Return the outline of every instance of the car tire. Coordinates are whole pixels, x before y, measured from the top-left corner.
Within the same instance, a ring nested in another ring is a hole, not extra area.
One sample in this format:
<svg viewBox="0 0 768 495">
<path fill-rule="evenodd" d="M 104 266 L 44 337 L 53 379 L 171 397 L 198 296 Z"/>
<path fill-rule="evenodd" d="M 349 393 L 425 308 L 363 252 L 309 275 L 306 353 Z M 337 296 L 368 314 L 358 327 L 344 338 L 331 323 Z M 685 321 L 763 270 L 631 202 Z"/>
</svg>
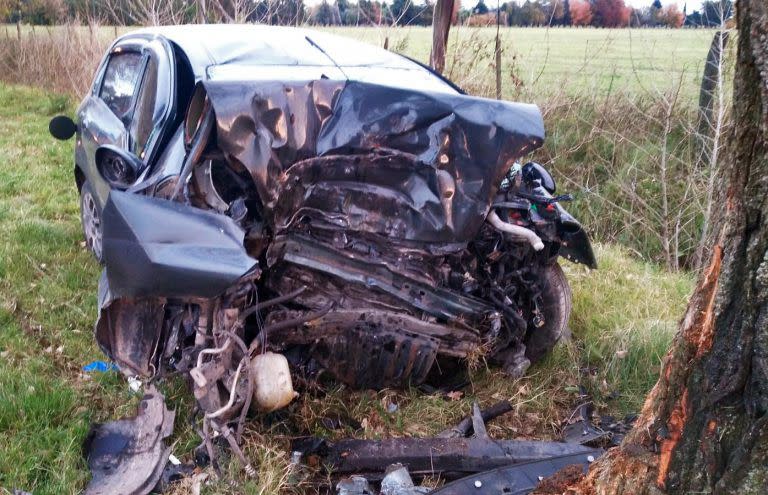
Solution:
<svg viewBox="0 0 768 495">
<path fill-rule="evenodd" d="M 100 263 L 103 261 L 102 242 L 101 213 L 99 209 L 92 188 L 87 180 L 82 185 L 80 192 L 80 215 L 84 238 L 86 247 Z"/>
<path fill-rule="evenodd" d="M 531 324 L 526 339 L 526 356 L 532 364 L 540 360 L 550 352 L 561 338 L 568 333 L 568 323 L 572 307 L 572 293 L 565 274 L 559 264 L 555 263 L 546 268 L 544 276 L 544 282 L 541 294 L 542 298 L 541 311 L 544 318 L 544 325 L 536 329 Z"/>
</svg>

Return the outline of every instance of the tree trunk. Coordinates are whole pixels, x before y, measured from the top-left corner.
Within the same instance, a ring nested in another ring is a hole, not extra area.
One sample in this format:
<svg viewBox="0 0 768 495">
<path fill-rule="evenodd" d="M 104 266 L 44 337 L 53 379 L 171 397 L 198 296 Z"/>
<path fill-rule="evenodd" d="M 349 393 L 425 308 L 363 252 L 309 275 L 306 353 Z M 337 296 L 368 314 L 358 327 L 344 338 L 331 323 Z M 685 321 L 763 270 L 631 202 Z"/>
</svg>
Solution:
<svg viewBox="0 0 768 495">
<path fill-rule="evenodd" d="M 437 72 L 442 73 L 444 69 L 446 50 L 449 32 L 454 9 L 454 0 L 437 0 L 434 8 L 433 19 L 433 23 L 432 50 L 430 56 L 430 66 Z"/>
<path fill-rule="evenodd" d="M 717 31 L 713 38 L 707 57 L 700 86 L 699 102 L 698 133 L 702 138 L 698 160 L 703 163 L 709 163 L 709 145 L 706 139 L 711 138 L 713 126 L 713 112 L 716 88 L 721 84 L 721 68 L 724 55 L 723 51 L 726 47 L 729 35 L 729 31 Z"/>
<path fill-rule="evenodd" d="M 734 83 L 734 127 L 730 142 L 730 161 L 726 165 L 727 188 L 722 196 L 724 215 L 709 262 L 703 271 L 679 330 L 663 363 L 660 379 L 647 398 L 637 423 L 620 447 L 614 449 L 593 465 L 586 477 L 570 488 L 572 494 L 649 494 L 666 493 L 765 494 L 768 489 L 768 141 L 768 6 L 764 0 L 739 0 L 737 9 L 738 41 L 738 58 Z"/>
</svg>

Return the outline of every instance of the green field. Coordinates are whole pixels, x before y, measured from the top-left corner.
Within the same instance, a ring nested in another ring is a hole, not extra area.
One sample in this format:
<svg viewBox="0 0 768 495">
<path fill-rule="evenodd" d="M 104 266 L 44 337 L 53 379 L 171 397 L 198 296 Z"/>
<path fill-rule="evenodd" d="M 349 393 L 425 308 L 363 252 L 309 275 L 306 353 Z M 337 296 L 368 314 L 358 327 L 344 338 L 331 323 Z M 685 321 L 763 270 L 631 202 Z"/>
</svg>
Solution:
<svg viewBox="0 0 768 495">
<path fill-rule="evenodd" d="M 684 92 L 697 97 L 704 62 L 715 30 L 695 29 L 607 29 L 585 28 L 531 28 L 505 27 L 500 30 L 503 51 L 502 66 L 504 94 L 508 97 L 520 97 L 541 103 L 560 91 L 571 93 L 596 91 L 602 94 L 615 91 L 648 92 L 662 91 L 682 80 L 685 87 Z M 447 74 L 463 85 L 475 85 L 479 79 L 490 84 L 492 79 L 493 40 L 496 28 L 452 28 L 449 45 Z M 423 27 L 327 28 L 332 32 L 382 46 L 388 37 L 388 47 L 423 62 L 428 62 L 431 45 L 431 29 Z M 477 66 L 467 74 L 462 69 L 471 65 L 474 60 Z M 523 85 L 515 90 L 512 75 Z M 460 67 L 451 66 L 455 60 Z"/>
<path fill-rule="evenodd" d="M 73 110 L 67 99 L 47 92 L 0 84 L 0 337 L 0 493 L 9 494 L 16 488 L 40 495 L 78 493 L 89 478 L 80 450 L 90 422 L 107 420 L 134 413 L 137 400 L 117 372 L 90 375 L 82 372 L 82 365 L 103 357 L 93 342 L 92 326 L 96 316 L 96 287 L 99 268 L 82 247 L 72 169 L 72 142 L 60 143 L 47 136 L 47 122 L 52 115 Z M 204 493 L 275 493 L 288 491 L 286 475 L 287 437 L 302 434 L 372 437 L 434 434 L 466 413 L 475 399 L 484 406 L 502 399 L 512 400 L 515 410 L 488 428 L 495 437 L 552 438 L 578 402 L 577 385 L 585 385 L 592 394 L 599 412 L 619 415 L 638 410 L 645 395 L 656 379 L 660 364 L 692 287 L 692 275 L 667 273 L 655 265 L 638 261 L 622 248 L 603 244 L 596 246 L 601 270 L 591 272 L 574 264 L 565 266 L 574 291 L 573 341 L 558 347 L 546 361 L 532 368 L 525 378 L 514 381 L 482 365 L 471 374 L 471 384 L 460 397 L 430 396 L 415 390 L 354 392 L 335 386 L 325 393 L 306 391 L 284 412 L 265 418 L 256 416 L 249 422 L 245 452 L 259 467 L 259 480 L 244 481 L 234 464 L 225 470 L 234 482 L 220 481 L 206 488 Z M 188 422 L 192 399 L 180 383 L 163 383 L 163 389 L 177 413 L 173 452 L 184 461 L 191 461 L 196 438 Z M 323 417 L 350 418 L 364 425 L 359 431 L 349 426 L 331 432 L 324 427 Z M 388 412 L 389 403 L 397 404 L 396 412 Z"/>
</svg>

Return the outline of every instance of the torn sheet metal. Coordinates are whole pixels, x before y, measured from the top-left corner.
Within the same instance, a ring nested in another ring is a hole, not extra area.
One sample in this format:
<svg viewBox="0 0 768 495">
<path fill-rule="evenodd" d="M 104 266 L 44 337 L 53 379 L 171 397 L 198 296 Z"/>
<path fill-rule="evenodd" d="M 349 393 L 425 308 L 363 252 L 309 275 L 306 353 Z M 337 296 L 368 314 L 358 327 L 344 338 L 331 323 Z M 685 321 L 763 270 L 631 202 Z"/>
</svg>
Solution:
<svg viewBox="0 0 768 495">
<path fill-rule="evenodd" d="M 449 483 L 431 492 L 435 495 L 464 495 L 470 493 L 480 495 L 525 495 L 533 491 L 542 480 L 565 468 L 575 465 L 580 466 L 583 473 L 587 472 L 590 465 L 601 453 L 584 454 L 580 453 L 560 456 L 531 462 L 507 466 L 469 476 Z"/>
<path fill-rule="evenodd" d="M 344 439 L 333 443 L 327 442 L 315 444 L 315 451 L 304 451 L 305 455 L 318 455 L 322 465 L 326 466 L 334 475 L 361 474 L 372 479 L 380 479 L 386 466 L 395 463 L 402 463 L 415 476 L 475 473 L 508 465 L 541 460 L 566 455 L 598 455 L 598 449 L 568 443 L 519 440 L 494 440 L 478 438 L 391 438 L 393 439 L 371 440 Z M 292 448 L 301 450 L 300 444 L 294 444 Z"/>
<path fill-rule="evenodd" d="M 265 211 L 265 219 L 272 222 L 278 234 L 300 216 L 308 215 L 327 224 L 404 240 L 459 243 L 473 239 L 484 220 L 500 182 L 516 159 L 542 145 L 545 127 L 537 106 L 444 93 L 431 93 L 352 81 L 316 80 L 303 83 L 285 83 L 277 81 L 207 81 L 203 83 L 217 117 L 217 146 L 229 161 L 248 170 Z"/>
<path fill-rule="evenodd" d="M 99 283 L 99 313 L 95 329 L 95 338 L 102 351 L 116 363 L 124 375 L 129 376 L 153 377 L 158 368 L 158 349 L 163 336 L 162 328 L 165 313 L 163 301 L 155 298 L 144 298 L 138 299 L 126 298 L 110 299 L 108 281 L 103 273 Z"/>
<path fill-rule="evenodd" d="M 454 319 L 468 315 L 479 315 L 493 310 L 493 306 L 477 298 L 465 296 L 458 292 L 435 286 L 434 282 L 418 279 L 424 279 L 429 268 L 425 267 L 418 278 L 391 264 L 385 259 L 376 259 L 352 252 L 344 252 L 319 242 L 306 235 L 289 234 L 277 237 L 267 252 L 268 262 L 272 265 L 282 261 L 301 268 L 326 274 L 344 283 L 358 284 L 377 289 L 383 299 L 382 309 L 387 307 L 385 301 L 390 298 L 395 301 L 444 319 Z"/>
<path fill-rule="evenodd" d="M 118 346 L 132 351 L 128 369 L 150 375 L 159 368 L 159 350 L 178 351 L 178 321 L 168 321 L 169 314 L 200 315 L 201 304 L 218 313 L 224 290 L 248 291 L 237 310 L 246 313 L 260 299 L 294 295 L 286 306 L 244 318 L 238 334 L 248 345 L 256 339 L 268 349 L 286 352 L 299 347 L 310 350 L 309 360 L 351 386 L 378 388 L 423 383 L 440 359 L 461 359 L 484 353 L 518 375 L 537 357 L 525 355 L 527 338 L 548 334 L 547 349 L 555 344 L 570 308 L 559 308 L 550 316 L 545 302 L 548 292 L 567 291 L 566 285 L 546 286 L 557 253 L 556 218 L 528 218 L 530 200 L 523 201 L 516 230 L 536 229 L 548 232 L 546 251 L 536 251 L 484 222 L 491 206 L 524 190 L 525 197 L 551 201 L 551 196 L 538 195 L 511 170 L 516 159 L 543 144 L 544 130 L 540 112 L 536 106 L 342 80 L 322 79 L 307 82 L 253 81 L 207 81 L 197 86 L 184 129 L 188 152 L 171 195 L 176 201 L 112 191 L 104 212 L 104 254 L 111 302 L 102 303 L 96 337 L 111 357 Z M 256 259 L 265 260 L 265 278 L 244 283 L 244 276 L 256 269 Z M 133 334 L 140 336 L 142 343 L 128 342 Z M 164 311 L 160 324 L 150 317 Z M 376 363 L 359 358 L 377 354 Z"/>
<path fill-rule="evenodd" d="M 422 477 L 435 475 L 452 478 L 511 465 L 569 456 L 582 456 L 584 460 L 601 455 L 602 450 L 575 444 L 556 442 L 517 440 L 494 440 L 489 437 L 478 405 L 474 403 L 471 417 L 474 436 L 470 438 L 459 437 L 399 438 L 372 440 L 344 439 L 333 443 L 318 439 L 302 439 L 295 441 L 292 450 L 302 451 L 304 458 L 314 456 L 332 475 L 343 475 L 354 474 L 377 480 L 385 475 L 384 468 L 394 464 L 402 464 L 413 475 Z"/>
<path fill-rule="evenodd" d="M 103 214 L 103 250 L 110 290 L 113 297 L 216 297 L 256 266 L 257 262 L 247 254 L 243 244 L 244 232 L 228 217 L 167 200 L 112 190 L 109 195 Z"/>
<path fill-rule="evenodd" d="M 440 438 L 457 438 L 471 436 L 474 432 L 474 427 L 473 423 L 477 422 L 477 418 L 473 414 L 465 417 L 455 426 L 442 431 L 436 436 Z M 512 405 L 508 400 L 503 400 L 485 409 L 480 410 L 480 414 L 483 424 L 509 412 L 513 409 Z"/>
<path fill-rule="evenodd" d="M 164 444 L 163 440 L 172 434 L 175 413 L 166 408 L 163 395 L 151 385 L 139 404 L 136 417 L 123 419 L 93 427 L 86 441 L 85 450 L 92 478 L 85 490 L 83 495 L 144 495 L 150 493 L 160 480 L 172 449 Z"/>
</svg>

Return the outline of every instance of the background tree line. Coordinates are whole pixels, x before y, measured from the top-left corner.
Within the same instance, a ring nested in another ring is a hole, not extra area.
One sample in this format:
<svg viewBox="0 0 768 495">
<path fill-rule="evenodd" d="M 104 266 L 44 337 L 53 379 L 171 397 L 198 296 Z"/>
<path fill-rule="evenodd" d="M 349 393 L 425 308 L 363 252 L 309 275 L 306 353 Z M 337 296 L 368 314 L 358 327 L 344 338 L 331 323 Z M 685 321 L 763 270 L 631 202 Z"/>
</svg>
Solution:
<svg viewBox="0 0 768 495">
<path fill-rule="evenodd" d="M 511 26 L 574 26 L 617 27 L 667 27 L 696 26 L 719 27 L 722 20 L 731 18 L 733 14 L 733 2 L 729 0 L 708 0 L 702 3 L 701 8 L 688 14 L 685 8 L 681 12 L 675 3 L 663 5 L 660 0 L 655 0 L 646 7 L 634 8 L 625 4 L 624 0 L 527 0 L 523 3 L 511 2 L 502 4 L 500 9 L 507 14 L 507 24 Z M 474 10 L 478 12 L 483 0 Z"/>
<path fill-rule="evenodd" d="M 75 20 L 96 20 L 102 23 L 125 25 L 203 22 L 258 22 L 283 25 L 305 24 L 357 26 L 374 25 L 431 25 L 435 0 L 425 0 L 416 4 L 413 0 L 393 0 L 389 2 L 374 0 L 325 0 L 313 6 L 306 5 L 303 0 L 0 0 L 0 22 L 46 25 Z M 502 24 L 510 26 L 583 26 L 606 27 L 642 27 L 721 26 L 721 18 L 729 19 L 733 12 L 733 0 L 706 0 L 699 9 L 692 12 L 680 11 L 676 4 L 663 5 L 660 0 L 655 0 L 645 8 L 631 8 L 622 0 L 517 0 L 502 3 L 498 9 L 498 19 Z M 476 5 L 459 9 L 455 22 L 477 25 L 495 24 L 497 20 L 497 6 L 488 6 L 484 0 L 480 0 Z"/>
</svg>

